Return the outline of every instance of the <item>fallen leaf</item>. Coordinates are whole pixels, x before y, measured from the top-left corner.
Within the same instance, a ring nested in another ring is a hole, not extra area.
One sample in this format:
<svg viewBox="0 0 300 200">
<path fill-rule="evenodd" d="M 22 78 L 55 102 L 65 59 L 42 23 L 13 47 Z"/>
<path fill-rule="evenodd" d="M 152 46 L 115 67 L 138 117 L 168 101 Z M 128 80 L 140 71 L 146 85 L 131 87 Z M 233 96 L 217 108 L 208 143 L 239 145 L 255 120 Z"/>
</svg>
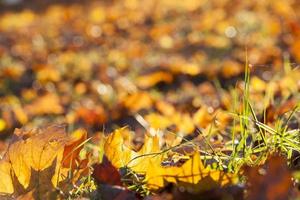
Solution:
<svg viewBox="0 0 300 200">
<path fill-rule="evenodd" d="M 103 184 L 116 185 L 122 186 L 121 177 L 120 173 L 119 172 L 111 163 L 107 158 L 108 157 L 104 156 L 102 162 L 99 164 L 95 164 L 93 167 L 94 171 L 93 172 L 93 177 L 98 181 Z"/>
<path fill-rule="evenodd" d="M 60 103 L 59 97 L 55 94 L 48 93 L 40 97 L 35 100 L 30 104 L 26 106 L 25 107 L 25 111 L 29 113 L 30 115 L 34 115 L 53 114 L 59 114 L 63 113 L 63 108 Z"/>
<path fill-rule="evenodd" d="M 6 193 L 11 194 L 14 192 L 14 188 L 11 176 L 11 165 L 10 163 L 5 161 L 6 160 L 1 160 L 0 163 L 0 173 L 1 177 L 0 184 L 0 194 Z"/>
<path fill-rule="evenodd" d="M 6 128 L 6 124 L 4 120 L 0 118 L 0 132 L 4 130 Z"/>
<path fill-rule="evenodd" d="M 81 133 L 79 137 L 74 137 L 74 138 L 67 136 L 63 126 L 54 125 L 43 128 L 29 131 L 21 130 L 15 130 L 15 138 L 8 148 L 8 149 L 4 157 L 0 162 L 0 172 L 4 178 L 0 180 L 0 185 L 5 185 L 5 187 L 1 187 L 0 191 L 4 194 L 12 194 L 15 196 L 23 195 L 34 189 L 34 196 L 37 198 L 49 198 L 56 193 L 55 188 L 61 181 L 66 181 L 67 173 L 71 172 L 75 168 L 70 163 L 77 161 L 76 163 L 82 163 L 78 155 L 82 147 L 80 145 L 86 138 L 86 133 Z M 67 157 L 72 153 L 71 160 Z M 80 167 L 87 167 L 85 164 Z"/>
<path fill-rule="evenodd" d="M 141 88 L 149 88 L 155 85 L 160 82 L 171 83 L 173 80 L 173 75 L 170 73 L 162 71 L 158 71 L 150 74 L 144 75 L 138 77 L 137 82 L 136 84 Z"/>
<path fill-rule="evenodd" d="M 189 185 L 198 184 L 204 181 L 210 184 L 202 184 L 209 189 L 216 186 L 223 186 L 237 181 L 235 175 L 216 170 L 210 169 L 204 166 L 200 158 L 199 152 L 194 153 L 192 157 L 179 167 L 172 166 L 166 167 L 161 165 L 166 155 L 160 150 L 158 136 L 151 137 L 146 135 L 145 138 L 144 144 L 138 152 L 131 150 L 131 148 L 124 145 L 122 135 L 122 129 L 118 129 L 110 135 L 109 135 L 105 142 L 104 148 L 104 152 L 110 162 L 117 168 L 127 167 L 134 171 L 135 173 L 144 175 L 146 184 L 149 189 L 155 191 L 165 186 L 167 182 L 178 184 Z"/>
<path fill-rule="evenodd" d="M 73 169 L 76 165 L 77 162 L 79 162 L 79 154 L 83 147 L 83 145 L 87 138 L 87 133 L 86 131 L 82 129 L 77 129 L 79 130 L 74 131 L 69 139 L 68 143 L 64 146 L 63 157 L 62 166 L 66 168 L 70 167 L 71 168 Z"/>
<path fill-rule="evenodd" d="M 287 166 L 286 161 L 284 158 L 278 155 L 270 156 L 264 166 L 246 167 L 245 171 L 247 179 L 248 189 L 248 199 L 251 200 L 257 199 L 276 200 L 282 200 L 289 199 L 289 195 L 293 186 L 291 173 Z"/>
<path fill-rule="evenodd" d="M 135 113 L 143 109 L 147 109 L 151 108 L 152 104 L 153 104 L 153 100 L 150 95 L 146 92 L 135 92 L 137 93 L 130 94 L 122 99 L 121 101 L 125 108 L 127 108 L 130 112 Z"/>
<path fill-rule="evenodd" d="M 96 105 L 92 107 L 94 108 L 79 107 L 76 111 L 76 118 L 79 120 L 83 120 L 86 124 L 91 125 L 101 124 L 106 122 L 108 117 L 103 107 L 99 105 L 100 106 L 96 106 Z"/>
</svg>

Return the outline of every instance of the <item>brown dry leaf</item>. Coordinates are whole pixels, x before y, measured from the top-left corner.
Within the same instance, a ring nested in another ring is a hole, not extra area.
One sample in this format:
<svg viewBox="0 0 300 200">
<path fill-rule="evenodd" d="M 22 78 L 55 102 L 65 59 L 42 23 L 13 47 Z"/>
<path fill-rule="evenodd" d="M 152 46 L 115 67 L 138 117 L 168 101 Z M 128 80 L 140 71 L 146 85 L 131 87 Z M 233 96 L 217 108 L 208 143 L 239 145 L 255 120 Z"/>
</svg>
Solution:
<svg viewBox="0 0 300 200">
<path fill-rule="evenodd" d="M 104 156 L 102 162 L 99 164 L 95 164 L 93 167 L 94 171 L 93 172 L 93 177 L 98 181 L 101 183 L 106 184 L 113 185 L 117 185 L 122 186 L 121 180 L 121 176 L 119 172 L 111 163 L 107 158 L 108 157 Z"/>
<path fill-rule="evenodd" d="M 137 198 L 135 193 L 132 191 L 131 191 L 124 187 L 119 186 L 103 185 L 101 187 L 100 186 L 98 191 L 99 197 L 99 199 L 104 200 L 136 200 L 140 198 Z"/>
<path fill-rule="evenodd" d="M 276 109 L 273 104 L 270 104 L 266 109 L 266 119 L 265 119 L 267 123 L 272 123 L 277 119 L 278 115 L 276 111 Z"/>
<path fill-rule="evenodd" d="M 266 112 L 266 121 L 267 123 L 271 123 L 273 122 L 284 114 L 294 109 L 297 104 L 296 100 L 294 99 L 289 99 L 279 106 L 275 107 L 275 105 L 271 104 L 267 107 Z"/>
<path fill-rule="evenodd" d="M 278 114 L 279 116 L 284 114 L 290 111 L 294 110 L 297 105 L 298 102 L 294 99 L 290 99 L 286 101 L 278 108 Z"/>
<path fill-rule="evenodd" d="M 248 199 L 253 200 L 259 199 L 274 200 L 283 200 L 288 199 L 290 193 L 293 185 L 291 173 L 287 166 L 286 160 L 278 155 L 274 155 L 269 158 L 264 166 L 260 166 L 249 168 L 251 167 L 247 167 L 245 171 L 248 179 L 248 183 L 249 189 Z"/>
<path fill-rule="evenodd" d="M 53 114 L 59 114 L 63 113 L 64 110 L 60 103 L 59 97 L 55 94 L 48 93 L 40 97 L 34 101 L 30 104 L 26 106 L 25 105 L 25 109 L 30 115 L 34 115 Z"/>
<path fill-rule="evenodd" d="M 34 200 L 35 199 L 34 196 L 34 190 L 31 191 L 23 195 L 17 197 L 17 200 Z"/>
<path fill-rule="evenodd" d="M 70 153 L 72 160 L 80 162 L 78 155 L 81 148 L 79 145 L 82 141 L 86 140 L 86 134 L 81 134 L 81 136 L 76 138 L 71 138 L 67 136 L 63 126 L 59 126 L 55 125 L 31 131 L 16 130 L 15 137 L 17 138 L 9 147 L 4 157 L 0 163 L 0 172 L 4 178 L 0 180 L 0 185 L 6 185 L 6 187 L 1 187 L 1 193 L 6 194 L 12 194 L 16 196 L 22 195 L 34 189 L 34 196 L 37 198 L 49 198 L 53 195 L 55 195 L 55 186 L 66 179 L 65 172 L 70 172 L 76 167 L 66 167 L 64 161 L 72 162 L 68 157 Z"/>
</svg>

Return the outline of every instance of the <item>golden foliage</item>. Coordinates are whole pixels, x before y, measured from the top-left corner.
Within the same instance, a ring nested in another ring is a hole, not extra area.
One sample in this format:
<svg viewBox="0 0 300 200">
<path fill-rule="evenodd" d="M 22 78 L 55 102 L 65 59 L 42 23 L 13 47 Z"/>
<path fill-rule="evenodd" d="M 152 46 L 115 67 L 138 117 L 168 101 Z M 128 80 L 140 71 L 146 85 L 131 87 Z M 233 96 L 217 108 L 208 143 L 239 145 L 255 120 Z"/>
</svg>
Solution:
<svg viewBox="0 0 300 200">
<path fill-rule="evenodd" d="M 212 169 L 205 167 L 200 158 L 199 152 L 197 151 L 181 166 L 162 166 L 162 163 L 166 157 L 165 153 L 159 148 L 159 140 L 157 136 L 152 137 L 146 135 L 145 138 L 144 144 L 138 152 L 125 145 L 122 132 L 127 129 L 123 128 L 116 130 L 105 139 L 104 152 L 110 162 L 117 168 L 128 167 L 136 173 L 144 175 L 146 184 L 149 189 L 154 191 L 163 187 L 169 182 L 184 185 L 194 185 L 201 184 L 202 181 L 209 181 L 211 183 L 207 189 L 217 186 L 223 186 L 236 181 L 235 175 Z"/>
<path fill-rule="evenodd" d="M 83 171 L 88 165 L 78 165 L 82 163 L 79 154 L 82 148 L 82 144 L 86 139 L 86 132 L 82 131 L 77 131 L 74 136 L 69 137 L 62 126 L 50 126 L 45 128 L 31 131 L 27 131 L 16 129 L 15 134 L 16 140 L 10 145 L 4 157 L 0 162 L 0 173 L 3 178 L 0 182 L 0 193 L 5 194 L 22 195 L 33 190 L 34 196 L 38 198 L 46 197 L 48 198 L 55 193 L 55 189 L 61 181 L 66 181 L 68 172 Z"/>
</svg>

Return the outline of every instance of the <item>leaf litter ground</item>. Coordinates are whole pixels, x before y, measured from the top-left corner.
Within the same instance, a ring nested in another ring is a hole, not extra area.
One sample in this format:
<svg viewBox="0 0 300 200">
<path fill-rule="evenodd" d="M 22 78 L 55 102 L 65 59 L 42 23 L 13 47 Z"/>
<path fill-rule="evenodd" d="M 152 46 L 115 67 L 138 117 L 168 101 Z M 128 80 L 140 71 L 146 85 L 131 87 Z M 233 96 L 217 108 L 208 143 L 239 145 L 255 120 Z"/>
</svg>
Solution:
<svg viewBox="0 0 300 200">
<path fill-rule="evenodd" d="M 0 166 L 0 192 L 3 198 L 36 199 L 76 199 L 84 197 L 94 199 L 283 199 L 299 197 L 299 107 L 300 73 L 298 65 L 300 59 L 299 48 L 300 40 L 299 3 L 292 1 L 204 1 L 186 0 L 138 1 L 134 0 L 116 1 L 66 2 L 54 3 L 49 1 L 41 2 L 32 0 L 11 4 L 5 1 L 1 2 L 0 35 L 0 148 L 1 157 Z"/>
</svg>

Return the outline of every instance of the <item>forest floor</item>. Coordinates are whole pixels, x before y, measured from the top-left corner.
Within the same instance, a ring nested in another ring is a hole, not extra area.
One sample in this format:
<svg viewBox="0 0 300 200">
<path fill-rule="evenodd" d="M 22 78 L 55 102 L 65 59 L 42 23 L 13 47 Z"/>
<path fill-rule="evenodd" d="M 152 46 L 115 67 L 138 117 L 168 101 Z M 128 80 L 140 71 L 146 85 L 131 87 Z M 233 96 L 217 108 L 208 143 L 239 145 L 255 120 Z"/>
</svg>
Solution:
<svg viewBox="0 0 300 200">
<path fill-rule="evenodd" d="M 300 25 L 299 20 L 300 4 L 293 0 L 279 1 L 267 0 L 263 1 L 213 0 L 209 1 L 179 0 L 70 1 L 0 1 L 0 198 L 11 199 L 180 199 L 299 199 L 300 163 L 300 68 Z"/>
</svg>

